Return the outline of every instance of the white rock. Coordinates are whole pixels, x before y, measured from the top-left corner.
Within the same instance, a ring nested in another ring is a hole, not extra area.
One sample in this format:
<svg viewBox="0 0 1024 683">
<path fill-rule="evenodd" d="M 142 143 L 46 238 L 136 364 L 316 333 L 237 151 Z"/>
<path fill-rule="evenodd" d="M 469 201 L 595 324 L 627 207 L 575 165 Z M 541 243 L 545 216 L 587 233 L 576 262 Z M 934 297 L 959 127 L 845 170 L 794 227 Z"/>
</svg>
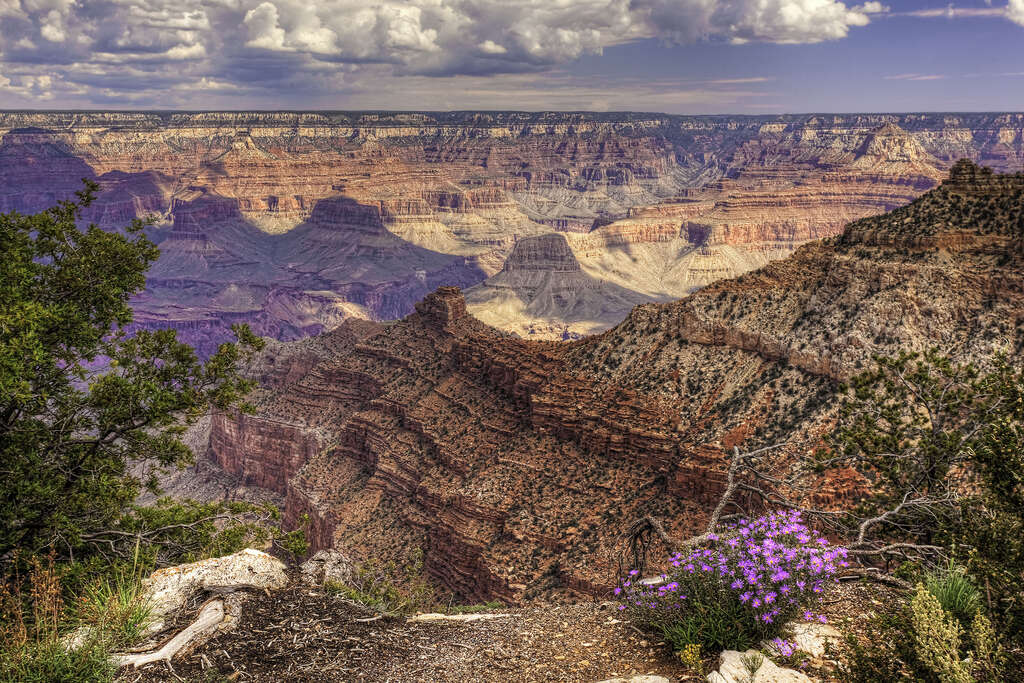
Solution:
<svg viewBox="0 0 1024 683">
<path fill-rule="evenodd" d="M 841 642 L 842 634 L 835 628 L 828 624 L 800 622 L 791 622 L 787 627 L 787 632 L 792 634 L 789 639 L 796 647 L 813 657 L 820 657 L 824 655 L 826 650 L 826 644 L 830 642 L 834 645 Z"/>
<path fill-rule="evenodd" d="M 355 566 L 350 557 L 338 550 L 330 549 L 320 551 L 300 566 L 303 583 L 312 586 L 321 586 L 328 582 L 346 585 L 350 584 L 355 574 Z"/>
<path fill-rule="evenodd" d="M 708 683 L 811 683 L 811 679 L 802 673 L 791 669 L 780 667 L 757 651 L 751 649 L 744 653 L 728 650 L 721 653 L 719 669 L 707 676 Z M 761 664 L 752 678 L 747 667 L 742 660 L 745 657 L 761 657 Z"/>
<path fill-rule="evenodd" d="M 231 555 L 157 570 L 147 579 L 143 580 L 143 588 L 150 604 L 150 624 L 147 630 L 150 634 L 161 629 L 165 618 L 182 607 L 193 594 L 205 589 L 252 587 L 266 589 L 284 588 L 288 581 L 284 564 L 279 560 L 259 550 L 245 549 Z"/>
<path fill-rule="evenodd" d="M 822 657 L 825 653 L 827 643 L 839 644 L 843 635 L 831 625 L 815 622 L 793 621 L 787 623 L 783 628 L 783 639 L 794 645 L 796 649 L 804 652 L 813 658 Z M 761 647 L 772 655 L 778 654 L 778 650 L 773 642 L 766 640 L 761 642 Z"/>
<path fill-rule="evenodd" d="M 473 613 L 475 614 L 459 614 L 449 615 L 438 613 L 424 613 L 409 617 L 408 622 L 424 622 L 443 621 L 466 622 L 504 618 L 511 616 L 507 614 Z"/>
</svg>

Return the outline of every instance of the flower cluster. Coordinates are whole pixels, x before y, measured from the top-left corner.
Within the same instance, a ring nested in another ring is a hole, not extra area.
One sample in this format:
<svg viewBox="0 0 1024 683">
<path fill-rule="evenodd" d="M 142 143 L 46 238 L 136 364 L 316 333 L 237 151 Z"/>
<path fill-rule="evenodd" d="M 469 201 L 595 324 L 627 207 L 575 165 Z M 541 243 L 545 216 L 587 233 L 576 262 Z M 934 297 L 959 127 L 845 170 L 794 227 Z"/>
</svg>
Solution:
<svg viewBox="0 0 1024 683">
<path fill-rule="evenodd" d="M 805 619 L 823 620 L 804 608 L 815 603 L 828 582 L 833 582 L 840 567 L 847 567 L 845 548 L 831 546 L 825 538 L 802 523 L 799 510 L 772 513 L 751 521 L 745 520 L 709 536 L 709 546 L 671 557 L 672 569 L 657 580 L 640 581 L 634 569 L 615 591 L 623 603 L 620 608 L 642 612 L 645 621 L 666 624 L 665 614 L 676 610 L 695 609 L 693 601 L 701 596 L 709 600 L 733 599 L 760 624 L 769 625 L 794 618 L 802 613 Z"/>
</svg>

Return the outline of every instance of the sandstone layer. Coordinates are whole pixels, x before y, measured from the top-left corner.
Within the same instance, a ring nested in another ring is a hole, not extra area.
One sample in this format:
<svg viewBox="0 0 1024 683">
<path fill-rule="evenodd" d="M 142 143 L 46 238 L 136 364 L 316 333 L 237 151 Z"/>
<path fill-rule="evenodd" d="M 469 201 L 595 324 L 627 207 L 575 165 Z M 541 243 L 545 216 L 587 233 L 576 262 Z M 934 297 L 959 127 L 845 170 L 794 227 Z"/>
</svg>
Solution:
<svg viewBox="0 0 1024 683">
<path fill-rule="evenodd" d="M 250 113 L 2 112 L 0 116 L 0 211 L 33 212 L 74 195 L 84 177 L 98 181 L 102 192 L 82 218 L 113 229 L 145 214 L 157 217 L 151 234 L 163 251 L 145 292 L 135 302 L 138 326 L 175 328 L 205 354 L 227 337 L 230 323 L 247 321 L 259 334 L 290 341 L 331 329 L 347 318 L 390 319 L 406 316 L 426 293 L 443 284 L 467 287 L 497 278 L 470 295 L 470 310 L 520 334 L 561 339 L 606 329 L 622 320 L 634 302 L 665 302 L 788 255 L 806 240 L 837 234 L 846 222 L 903 205 L 932 186 L 956 159 L 966 157 L 1005 171 L 1019 168 L 1024 160 L 1024 114 L 815 115 L 754 117 L 690 117 L 644 114 L 518 113 Z M 563 233 L 581 271 L 552 270 L 547 288 L 509 276 L 504 264 L 520 239 Z"/>
<path fill-rule="evenodd" d="M 835 388 L 876 354 L 938 346 L 961 360 L 981 361 L 1000 351 L 1021 363 L 1024 351 L 1024 174 L 998 176 L 961 161 L 943 184 L 905 208 L 850 224 L 842 235 L 802 246 L 792 255 L 741 277 L 717 282 L 678 302 L 640 305 L 621 324 L 603 334 L 568 343 L 520 340 L 489 327 L 470 316 L 460 290 L 445 286 L 426 297 L 409 317 L 384 326 L 339 329 L 344 343 L 312 340 L 270 348 L 256 372 L 265 379 L 256 416 L 217 415 L 210 440 L 213 455 L 228 472 L 284 494 L 289 524 L 308 516 L 313 547 L 338 547 L 353 555 L 402 561 L 421 551 L 431 580 L 468 600 L 556 598 L 574 593 L 601 595 L 611 586 L 618 567 L 621 534 L 632 521 L 651 513 L 678 539 L 695 530 L 722 491 L 729 450 L 785 442 L 774 463 L 782 476 L 833 424 Z M 807 501 L 816 506 L 836 505 L 865 490 L 851 473 L 839 473 L 820 482 Z M 562 243 L 545 238 L 513 262 L 545 260 L 576 281 L 580 277 Z M 528 269 L 524 283 L 536 286 Z"/>
</svg>

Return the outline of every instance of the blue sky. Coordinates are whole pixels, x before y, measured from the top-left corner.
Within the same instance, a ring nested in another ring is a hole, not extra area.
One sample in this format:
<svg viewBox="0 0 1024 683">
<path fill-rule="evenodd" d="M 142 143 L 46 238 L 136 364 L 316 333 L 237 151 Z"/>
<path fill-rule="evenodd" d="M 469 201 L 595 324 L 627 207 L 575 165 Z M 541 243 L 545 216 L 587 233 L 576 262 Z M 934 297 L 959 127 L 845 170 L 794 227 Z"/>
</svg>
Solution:
<svg viewBox="0 0 1024 683">
<path fill-rule="evenodd" d="M 737 97 L 736 106 L 719 109 L 714 102 L 688 110 L 693 113 L 732 112 L 751 113 L 893 111 L 1024 111 L 1024 28 L 997 16 L 955 17 L 882 16 L 873 20 L 869 25 L 852 29 L 845 39 L 809 44 L 748 43 L 741 45 L 705 42 L 671 47 L 650 39 L 606 49 L 601 56 L 587 56 L 566 68 L 567 72 L 586 80 L 659 81 L 685 89 L 703 81 L 724 81 L 711 87 L 725 92 L 736 91 L 756 93 Z M 928 8 L 923 3 L 893 3 L 893 11 Z M 742 84 L 725 80 L 765 79 Z M 988 10 L 983 3 L 961 6 Z"/>
<path fill-rule="evenodd" d="M 373 0 L 17 0 L 0 0 L 0 108 L 179 109 L 569 109 L 720 113 L 1024 110 L 1024 0 L 992 0 L 943 5 L 922 0 L 844 3 L 838 0 Z"/>
</svg>

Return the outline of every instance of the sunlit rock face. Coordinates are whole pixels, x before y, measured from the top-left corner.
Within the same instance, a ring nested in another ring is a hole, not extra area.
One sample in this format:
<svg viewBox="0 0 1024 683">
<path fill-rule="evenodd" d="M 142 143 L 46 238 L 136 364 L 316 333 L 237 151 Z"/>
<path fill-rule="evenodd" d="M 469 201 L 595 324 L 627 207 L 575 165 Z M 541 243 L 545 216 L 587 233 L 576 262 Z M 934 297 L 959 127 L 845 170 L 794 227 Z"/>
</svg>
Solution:
<svg viewBox="0 0 1024 683">
<path fill-rule="evenodd" d="M 347 318 L 395 319 L 411 312 L 415 302 L 441 284 L 465 287 L 470 312 L 519 335 L 557 339 L 595 333 L 618 323 L 635 303 L 668 301 L 790 254 L 802 242 L 838 233 L 847 222 L 905 204 L 936 184 L 956 159 L 966 157 L 1003 170 L 1019 168 L 1024 160 L 1024 119 L 1020 114 L 689 117 L 646 114 L 512 113 L 451 113 L 447 114 L 0 112 L 0 211 L 34 212 L 75 195 L 85 177 L 100 183 L 99 196 L 82 218 L 113 230 L 137 217 L 154 216 L 150 233 L 162 249 L 147 288 L 135 301 L 137 326 L 174 328 L 206 354 L 227 337 L 232 322 L 247 322 L 261 334 L 288 341 L 331 329 Z M 555 244 L 562 252 L 556 260 L 543 254 Z M 579 270 L 559 269 L 572 260 Z"/>
</svg>

